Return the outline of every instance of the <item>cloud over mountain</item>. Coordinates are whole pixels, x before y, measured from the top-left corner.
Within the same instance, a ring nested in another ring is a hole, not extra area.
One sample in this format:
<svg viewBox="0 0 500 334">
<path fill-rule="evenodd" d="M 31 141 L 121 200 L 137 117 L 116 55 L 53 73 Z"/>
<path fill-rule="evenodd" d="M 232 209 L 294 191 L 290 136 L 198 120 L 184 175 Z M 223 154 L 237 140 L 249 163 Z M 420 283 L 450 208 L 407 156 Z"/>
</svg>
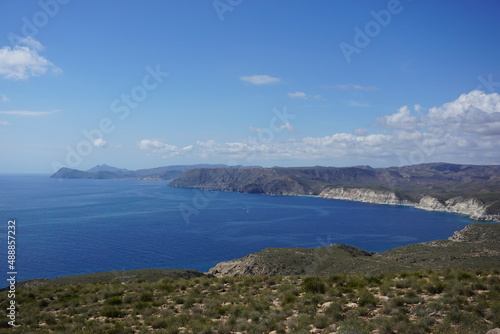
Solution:
<svg viewBox="0 0 500 334">
<path fill-rule="evenodd" d="M 455 100 L 437 107 L 433 107 L 424 112 L 421 106 L 417 105 L 412 108 L 404 106 L 395 112 L 377 119 L 378 126 L 373 129 L 354 129 L 353 133 L 334 133 L 329 135 L 313 137 L 309 136 L 297 139 L 280 140 L 278 135 L 272 137 L 272 140 L 260 140 L 258 136 L 251 136 L 246 139 L 232 142 L 218 142 L 214 140 L 198 141 L 187 150 L 158 141 L 150 140 L 141 141 L 140 148 L 155 153 L 185 153 L 200 157 L 225 157 L 233 159 L 240 159 L 241 163 L 257 159 L 263 160 L 284 159 L 305 160 L 346 157 L 369 161 L 374 159 L 388 163 L 409 164 L 440 160 L 475 163 L 498 163 L 500 159 L 500 95 L 495 93 L 488 94 L 480 91 L 472 91 L 460 96 Z M 293 123 L 282 124 L 282 129 L 293 130 Z M 254 132 L 260 134 L 259 128 L 250 128 Z"/>
</svg>

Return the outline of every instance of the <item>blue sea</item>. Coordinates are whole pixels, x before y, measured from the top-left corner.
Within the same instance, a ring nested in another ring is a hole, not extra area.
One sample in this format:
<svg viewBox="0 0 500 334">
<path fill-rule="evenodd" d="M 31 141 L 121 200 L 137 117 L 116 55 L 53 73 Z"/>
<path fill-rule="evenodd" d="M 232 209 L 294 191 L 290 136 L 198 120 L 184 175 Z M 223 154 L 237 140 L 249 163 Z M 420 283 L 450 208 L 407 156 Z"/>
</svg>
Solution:
<svg viewBox="0 0 500 334">
<path fill-rule="evenodd" d="M 223 192 L 207 192 L 191 189 L 171 188 L 166 181 L 50 179 L 48 175 L 0 175 L 0 256 L 2 276 L 7 273 L 7 225 L 9 220 L 16 219 L 16 268 L 18 280 L 55 277 L 95 272 L 147 268 L 179 268 L 206 271 L 217 263 L 240 257 L 270 247 L 317 247 L 337 243 L 349 244 L 368 251 L 379 252 L 403 245 L 447 238 L 454 232 L 473 222 L 463 215 L 424 211 L 404 206 L 375 205 L 362 203 L 295 196 L 272 196 Z"/>
</svg>

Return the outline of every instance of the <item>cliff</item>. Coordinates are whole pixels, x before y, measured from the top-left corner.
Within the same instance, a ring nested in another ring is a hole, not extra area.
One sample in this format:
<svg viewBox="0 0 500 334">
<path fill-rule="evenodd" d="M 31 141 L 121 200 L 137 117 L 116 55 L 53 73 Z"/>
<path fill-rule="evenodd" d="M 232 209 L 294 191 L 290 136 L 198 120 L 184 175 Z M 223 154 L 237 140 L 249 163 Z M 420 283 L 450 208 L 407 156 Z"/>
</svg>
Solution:
<svg viewBox="0 0 500 334">
<path fill-rule="evenodd" d="M 497 268 L 500 261 L 500 224 L 489 224 L 473 223 L 455 234 L 447 240 L 441 240 L 395 248 L 385 252 L 375 254 L 350 246 L 339 244 L 334 244 L 328 247 L 311 248 L 271 248 L 233 260 L 219 263 L 207 273 L 218 277 L 229 276 L 266 275 L 329 275 L 339 273 L 353 273 L 376 274 L 409 270 L 430 269 L 459 268 L 468 270 Z"/>
<path fill-rule="evenodd" d="M 412 203 L 402 196 L 392 191 L 362 188 L 345 188 L 341 187 L 339 188 L 327 188 L 320 193 L 318 197 L 329 199 L 349 200 L 370 203 L 377 204 L 404 205 L 410 204 Z"/>
<path fill-rule="evenodd" d="M 171 182 L 169 186 L 252 193 L 259 193 L 271 195 L 313 195 L 325 198 L 359 201 L 380 204 L 413 205 L 419 209 L 454 212 L 467 215 L 477 220 L 500 221 L 500 166 L 483 166 L 434 163 L 402 167 L 374 168 L 367 166 L 348 167 L 264 168 L 233 169 L 229 168 L 203 169 L 194 169 L 187 171 Z"/>
<path fill-rule="evenodd" d="M 467 215 L 473 220 L 496 221 L 500 221 L 500 214 L 497 212 L 491 212 L 489 209 L 489 205 L 476 198 L 468 198 L 461 196 L 451 198 L 445 201 L 441 201 L 430 196 L 424 196 L 415 207 L 420 209 L 432 211 L 442 211 Z"/>
</svg>

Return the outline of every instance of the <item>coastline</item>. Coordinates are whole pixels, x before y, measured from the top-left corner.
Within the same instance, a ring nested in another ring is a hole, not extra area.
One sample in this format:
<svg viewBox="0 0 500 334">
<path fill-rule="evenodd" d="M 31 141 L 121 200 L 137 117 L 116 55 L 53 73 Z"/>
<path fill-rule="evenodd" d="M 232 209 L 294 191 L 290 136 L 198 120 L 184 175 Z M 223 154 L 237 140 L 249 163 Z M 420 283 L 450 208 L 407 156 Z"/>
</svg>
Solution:
<svg viewBox="0 0 500 334">
<path fill-rule="evenodd" d="M 478 215 L 477 212 L 467 212 L 467 210 L 463 210 L 448 208 L 443 205 L 440 207 L 434 207 L 429 205 L 425 205 L 426 199 L 430 198 L 433 200 L 438 201 L 434 197 L 428 196 L 423 196 L 424 202 L 422 200 L 418 203 L 404 199 L 390 200 L 377 200 L 344 196 L 327 196 L 323 193 L 331 188 L 327 188 L 319 194 L 316 195 L 312 194 L 288 193 L 260 193 L 261 195 L 270 196 L 288 196 L 307 197 L 356 202 L 370 204 L 383 205 L 406 206 L 421 210 L 439 212 L 454 213 L 467 216 L 471 220 L 479 222 L 483 222 L 500 223 L 500 215 L 496 215 L 484 214 Z M 217 191 L 243 193 L 250 193 L 237 190 L 225 189 L 217 189 L 201 187 L 184 187 L 174 186 L 177 188 L 196 189 L 204 191 Z M 360 187 L 358 188 L 348 188 L 351 189 L 373 191 L 372 189 Z M 468 199 L 464 199 L 464 202 L 476 200 L 473 198 Z M 486 210 L 486 208 L 483 204 L 481 210 Z M 391 191 L 378 191 L 386 193 Z M 343 189 L 341 186 L 335 189 Z"/>
<path fill-rule="evenodd" d="M 447 206 L 431 196 L 425 196 L 417 203 L 405 199 L 383 200 L 374 200 L 366 198 L 343 196 L 329 196 L 323 192 L 316 196 L 319 198 L 352 201 L 373 204 L 386 205 L 409 206 L 421 210 L 439 212 L 455 213 L 467 216 L 470 219 L 474 221 L 500 223 L 500 215 L 491 215 L 486 213 L 486 206 L 474 198 L 466 199 L 458 196 L 445 201 L 456 204 Z M 374 192 L 373 190 L 364 188 L 351 188 L 357 190 L 361 190 Z M 386 195 L 387 195 L 388 191 L 377 191 Z M 397 198 L 396 194 L 392 192 L 393 198 Z M 460 201 L 456 203 L 458 197 Z M 344 188 L 335 188 L 339 190 Z"/>
</svg>

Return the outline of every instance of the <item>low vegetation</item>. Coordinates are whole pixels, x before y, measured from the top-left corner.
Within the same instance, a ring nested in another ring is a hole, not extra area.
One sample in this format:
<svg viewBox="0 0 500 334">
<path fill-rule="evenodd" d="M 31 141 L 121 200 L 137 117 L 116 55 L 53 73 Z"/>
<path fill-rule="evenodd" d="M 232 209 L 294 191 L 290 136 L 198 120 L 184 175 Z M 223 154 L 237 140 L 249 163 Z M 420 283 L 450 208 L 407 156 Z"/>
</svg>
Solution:
<svg viewBox="0 0 500 334">
<path fill-rule="evenodd" d="M 269 248 L 242 258 L 220 263 L 208 271 L 215 276 L 264 275 L 320 275 L 325 276 L 342 273 L 361 274 L 381 274 L 393 272 L 412 271 L 430 269 L 438 270 L 448 268 L 453 268 L 465 270 L 488 270 L 498 268 L 500 261 L 500 224 L 473 223 L 462 230 L 457 232 L 448 240 L 441 240 L 399 247 L 377 254 L 368 252 L 348 245 L 336 244 L 327 247 L 309 248 Z"/>
<path fill-rule="evenodd" d="M 333 333 L 344 334 L 367 333 L 485 333 L 490 329 L 500 326 L 500 271 L 495 269 L 467 271 L 455 269 L 429 270 L 371 275 L 357 274 L 336 274 L 328 276 L 268 276 L 164 278 L 155 281 L 144 279 L 129 281 L 114 280 L 106 282 L 87 281 L 83 282 L 65 280 L 64 284 L 42 284 L 20 288 L 16 297 L 18 308 L 17 326 L 10 329 L 5 316 L 0 322 L 0 333 L 173 333 Z M 1 305 L 7 305 L 7 295 L 4 291 L 0 298 Z"/>
</svg>

